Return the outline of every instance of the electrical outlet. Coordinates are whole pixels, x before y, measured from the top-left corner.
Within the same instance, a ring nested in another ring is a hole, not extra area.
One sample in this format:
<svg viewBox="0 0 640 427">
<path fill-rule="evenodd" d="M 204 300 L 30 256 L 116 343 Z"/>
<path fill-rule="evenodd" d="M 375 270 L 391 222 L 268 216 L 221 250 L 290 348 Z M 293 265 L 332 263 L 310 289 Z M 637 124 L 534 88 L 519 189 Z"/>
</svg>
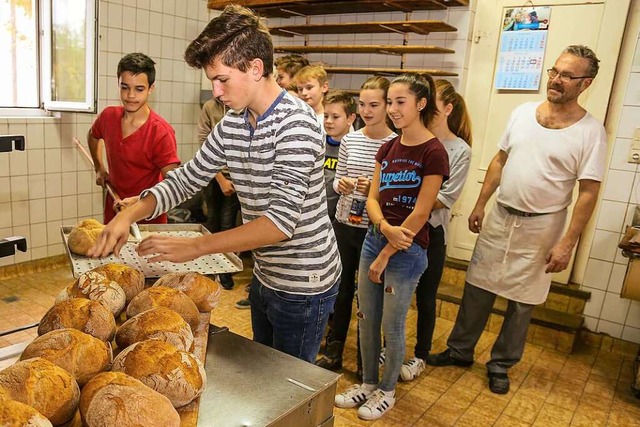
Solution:
<svg viewBox="0 0 640 427">
<path fill-rule="evenodd" d="M 628 161 L 630 163 L 640 163 L 640 128 L 636 128 L 633 138 L 631 142 L 631 146 Z"/>
</svg>

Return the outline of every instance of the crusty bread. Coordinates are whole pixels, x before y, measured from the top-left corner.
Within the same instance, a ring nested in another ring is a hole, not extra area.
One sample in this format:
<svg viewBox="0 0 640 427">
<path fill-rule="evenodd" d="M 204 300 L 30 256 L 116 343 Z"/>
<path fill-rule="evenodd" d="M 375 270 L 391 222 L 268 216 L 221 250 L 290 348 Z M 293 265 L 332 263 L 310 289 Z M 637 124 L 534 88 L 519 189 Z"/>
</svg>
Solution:
<svg viewBox="0 0 640 427">
<path fill-rule="evenodd" d="M 114 359 L 112 371 L 121 371 L 138 379 L 148 386 L 167 397 L 175 408 L 188 404 L 201 394 L 206 384 L 206 375 L 203 364 L 191 353 L 179 350 L 171 344 L 155 339 L 135 343 L 125 349 Z"/>
<path fill-rule="evenodd" d="M 194 342 L 194 338 L 190 327 L 180 315 L 174 311 L 164 307 L 158 307 L 143 312 L 129 319 L 117 330 L 115 339 L 118 348 L 123 349 L 134 343 L 148 339 L 156 338 L 171 343 L 180 350 L 191 351 Z"/>
<path fill-rule="evenodd" d="M 46 359 L 69 372 L 77 381 L 80 386 L 84 385 L 87 381 L 97 374 L 108 369 L 113 359 L 112 350 L 110 344 L 76 329 L 66 328 L 51 331 L 37 338 L 26 347 L 20 357 L 20 361 L 38 356 Z"/>
<path fill-rule="evenodd" d="M 130 266 L 123 264 L 110 263 L 94 268 L 91 271 L 101 274 L 110 280 L 117 283 L 124 291 L 126 296 L 126 305 L 139 293 L 144 289 L 145 283 L 145 278 L 142 272 Z"/>
<path fill-rule="evenodd" d="M 219 299 L 220 287 L 216 281 L 212 280 L 201 274 L 193 272 L 187 273 L 170 273 L 161 277 L 155 282 L 153 286 L 165 286 L 179 290 L 183 292 L 193 300 L 200 312 L 207 312 L 213 310 L 217 304 Z"/>
<path fill-rule="evenodd" d="M 137 427 L 141 426 L 158 427 L 180 427 L 180 416 L 166 397 L 148 387 L 138 380 L 121 372 L 104 372 L 96 376 L 86 384 L 82 391 L 80 402 L 80 411 L 83 423 L 88 427 Z"/>
<path fill-rule="evenodd" d="M 5 427 L 52 427 L 51 422 L 33 407 L 17 401 L 11 400 L 5 400 L 0 405 L 0 426 Z"/>
<path fill-rule="evenodd" d="M 48 419 L 54 425 L 63 424 L 72 418 L 79 403 L 80 391 L 77 382 L 67 371 L 42 358 L 34 358 L 17 362 L 0 372 L 0 387 L 4 388 L 10 395 L 12 400 L 18 401 L 33 407 Z"/>
<path fill-rule="evenodd" d="M 60 292 L 55 301 L 58 302 L 72 298 L 85 298 L 101 302 L 107 306 L 116 318 L 121 313 L 125 306 L 126 302 L 126 295 L 123 289 L 117 283 L 98 273 L 90 271 L 80 275 L 76 281 L 68 286 Z"/>
<path fill-rule="evenodd" d="M 105 226 L 99 222 L 93 219 L 87 219 L 79 222 L 73 227 L 67 239 L 69 248 L 72 253 L 85 256 L 90 248 L 94 245 L 100 233 L 101 233 Z"/>
<path fill-rule="evenodd" d="M 74 328 L 93 336 L 103 341 L 111 341 L 115 335 L 116 329 L 116 323 L 113 315 L 109 309 L 100 302 L 82 298 L 72 298 L 58 303 L 48 310 L 40 322 L 38 329 L 38 335 L 42 335 L 53 330 L 65 328 Z"/>
<path fill-rule="evenodd" d="M 180 314 L 184 320 L 188 323 L 193 331 L 198 327 L 200 314 L 196 305 L 188 296 L 179 290 L 163 286 L 158 286 L 146 289 L 137 295 L 128 305 L 126 311 L 127 317 L 130 318 L 146 310 L 157 307 L 166 307 Z"/>
</svg>

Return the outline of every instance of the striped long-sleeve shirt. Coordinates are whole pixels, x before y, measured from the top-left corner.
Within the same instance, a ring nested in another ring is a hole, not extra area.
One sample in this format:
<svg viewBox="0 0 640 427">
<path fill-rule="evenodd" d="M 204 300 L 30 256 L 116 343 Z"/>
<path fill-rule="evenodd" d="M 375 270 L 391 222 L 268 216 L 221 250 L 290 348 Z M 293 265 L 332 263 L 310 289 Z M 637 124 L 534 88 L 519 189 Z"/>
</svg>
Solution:
<svg viewBox="0 0 640 427">
<path fill-rule="evenodd" d="M 345 135 L 341 141 L 337 168 L 333 184 L 334 191 L 338 192 L 338 183 L 342 177 L 349 177 L 351 178 L 366 177 L 372 180 L 375 167 L 375 157 L 381 145 L 397 137 L 397 134 L 393 132 L 388 136 L 381 140 L 376 140 L 368 138 L 360 129 Z M 367 228 L 369 224 L 368 216 L 365 209 L 362 216 L 362 222 L 356 225 L 349 222 L 348 219 L 353 200 L 354 192 L 347 195 L 341 195 L 338 201 L 336 216 L 337 221 L 352 226 L 362 228 Z"/>
<path fill-rule="evenodd" d="M 254 250 L 254 274 L 265 286 L 288 293 L 305 294 L 318 294 L 328 289 L 338 281 L 341 271 L 341 264 L 334 233 L 328 217 L 323 173 L 324 143 L 315 115 L 307 104 L 283 91 L 263 115 L 257 118 L 255 130 L 250 124 L 247 111 L 240 113 L 228 112 L 213 130 L 192 160 L 169 173 L 166 179 L 154 187 L 142 193 L 143 197 L 150 192 L 156 197 L 157 205 L 153 217 L 174 207 L 206 185 L 223 166 L 227 165 L 241 205 L 243 223 L 265 216 L 288 237 L 283 241 L 265 246 Z"/>
</svg>

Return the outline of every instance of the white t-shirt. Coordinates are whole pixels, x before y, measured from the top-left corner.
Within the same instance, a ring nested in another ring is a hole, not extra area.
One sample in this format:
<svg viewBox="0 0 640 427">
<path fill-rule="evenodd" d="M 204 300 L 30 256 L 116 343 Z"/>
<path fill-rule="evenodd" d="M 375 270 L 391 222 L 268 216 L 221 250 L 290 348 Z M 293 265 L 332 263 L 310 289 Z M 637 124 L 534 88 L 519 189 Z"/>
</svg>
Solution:
<svg viewBox="0 0 640 427">
<path fill-rule="evenodd" d="M 569 206 L 571 202 L 575 181 L 585 179 L 602 181 L 604 173 L 607 146 L 605 129 L 601 123 L 587 112 L 585 116 L 571 126 L 561 129 L 548 129 L 537 123 L 536 111 L 541 102 L 533 102 L 520 105 L 512 113 L 504 134 L 497 146 L 508 154 L 508 159 L 503 169 L 497 200 L 501 204 L 526 212 L 545 213 L 557 212 Z"/>
</svg>

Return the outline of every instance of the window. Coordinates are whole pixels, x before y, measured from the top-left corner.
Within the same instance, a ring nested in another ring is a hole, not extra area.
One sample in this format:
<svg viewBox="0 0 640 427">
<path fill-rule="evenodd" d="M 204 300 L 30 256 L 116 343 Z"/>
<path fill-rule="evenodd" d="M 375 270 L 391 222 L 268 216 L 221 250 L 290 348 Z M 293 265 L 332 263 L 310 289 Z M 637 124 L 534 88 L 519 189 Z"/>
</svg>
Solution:
<svg viewBox="0 0 640 427">
<path fill-rule="evenodd" d="M 0 63 L 4 65 L 0 69 L 0 113 L 27 114 L 35 109 L 44 109 L 54 111 L 96 112 L 96 105 L 97 5 L 95 0 L 0 0 Z"/>
</svg>

